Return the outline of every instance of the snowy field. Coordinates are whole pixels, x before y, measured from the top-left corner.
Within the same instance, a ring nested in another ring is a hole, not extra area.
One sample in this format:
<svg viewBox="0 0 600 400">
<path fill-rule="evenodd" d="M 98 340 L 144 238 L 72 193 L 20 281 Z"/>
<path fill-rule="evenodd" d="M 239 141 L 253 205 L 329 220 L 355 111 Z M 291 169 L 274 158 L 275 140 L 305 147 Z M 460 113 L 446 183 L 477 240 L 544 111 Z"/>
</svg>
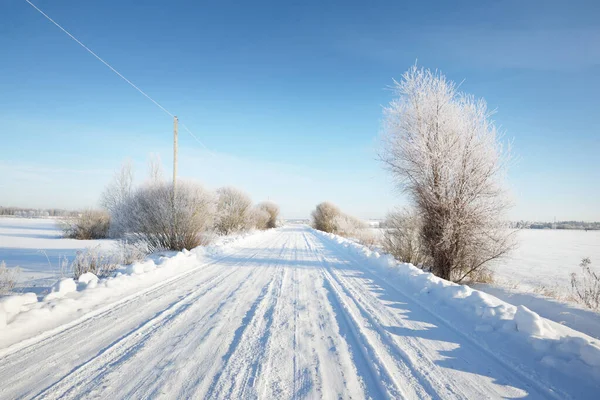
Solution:
<svg viewBox="0 0 600 400">
<path fill-rule="evenodd" d="M 506 282 L 517 283 L 522 290 L 533 289 L 542 286 L 551 289 L 555 289 L 564 293 L 570 288 L 570 274 L 573 272 L 580 273 L 579 265 L 583 257 L 590 257 L 593 266 L 600 267 L 600 231 L 564 230 L 545 230 L 525 229 L 517 232 L 518 247 L 507 257 L 492 267 L 499 283 Z"/>
<path fill-rule="evenodd" d="M 17 291 L 41 293 L 58 280 L 63 273 L 61 265 L 65 259 L 71 261 L 79 250 L 100 246 L 103 250 L 112 251 L 116 242 L 109 240 L 79 240 L 62 238 L 62 233 L 57 224 L 60 220 L 52 219 L 0 218 L 0 262 L 5 260 L 7 267 L 19 267 L 21 271 Z"/>
</svg>

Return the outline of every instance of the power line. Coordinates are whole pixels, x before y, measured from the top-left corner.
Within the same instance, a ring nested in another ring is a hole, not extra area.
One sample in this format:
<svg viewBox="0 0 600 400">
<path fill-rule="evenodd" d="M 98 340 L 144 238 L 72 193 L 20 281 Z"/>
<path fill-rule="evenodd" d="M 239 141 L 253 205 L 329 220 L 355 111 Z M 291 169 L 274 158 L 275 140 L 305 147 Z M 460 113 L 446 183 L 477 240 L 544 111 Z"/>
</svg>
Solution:
<svg viewBox="0 0 600 400">
<path fill-rule="evenodd" d="M 88 52 L 101 62 L 118 76 L 161 109 L 163 111 L 174 119 L 175 115 L 168 110 L 123 75 L 79 40 L 54 20 L 35 5 L 29 0 L 24 0 L 48 20 L 71 38 Z M 215 154 L 201 141 L 198 138 L 185 124 L 181 123 L 182 127 L 203 147 L 210 153 L 213 155 Z"/>
</svg>

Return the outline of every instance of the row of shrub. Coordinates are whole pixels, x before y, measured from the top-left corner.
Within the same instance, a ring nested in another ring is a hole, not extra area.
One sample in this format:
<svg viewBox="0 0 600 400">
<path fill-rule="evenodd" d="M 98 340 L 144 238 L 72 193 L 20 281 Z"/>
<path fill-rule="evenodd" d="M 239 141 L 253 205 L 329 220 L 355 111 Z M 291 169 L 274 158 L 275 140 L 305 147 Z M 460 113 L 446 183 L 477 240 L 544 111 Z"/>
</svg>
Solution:
<svg viewBox="0 0 600 400">
<path fill-rule="evenodd" d="M 103 210 L 87 210 L 63 223 L 63 229 L 67 237 L 81 239 L 122 238 L 130 243 L 138 245 L 148 252 L 163 250 L 182 250 L 208 244 L 214 235 L 227 235 L 252 229 L 269 229 L 277 226 L 279 214 L 279 207 L 270 201 L 254 205 L 249 195 L 233 187 L 220 188 L 214 192 L 207 189 L 198 183 L 183 181 L 174 186 L 171 182 L 165 182 L 158 174 L 137 188 L 133 186 L 133 174 L 129 165 L 125 165 L 106 189 L 102 197 Z"/>
<path fill-rule="evenodd" d="M 355 239 L 361 243 L 370 247 L 378 246 L 399 261 L 412 264 L 428 271 L 431 269 L 431 258 L 422 238 L 421 233 L 423 226 L 423 222 L 420 216 L 413 210 L 404 209 L 388 213 L 384 222 L 380 224 L 382 231 L 379 236 L 369 231 L 367 224 L 360 220 L 341 211 L 336 205 L 329 202 L 322 202 L 316 206 L 311 215 L 313 228 L 321 231 Z M 490 269 L 482 268 L 469 274 L 469 281 L 489 282 L 493 279 Z"/>
</svg>

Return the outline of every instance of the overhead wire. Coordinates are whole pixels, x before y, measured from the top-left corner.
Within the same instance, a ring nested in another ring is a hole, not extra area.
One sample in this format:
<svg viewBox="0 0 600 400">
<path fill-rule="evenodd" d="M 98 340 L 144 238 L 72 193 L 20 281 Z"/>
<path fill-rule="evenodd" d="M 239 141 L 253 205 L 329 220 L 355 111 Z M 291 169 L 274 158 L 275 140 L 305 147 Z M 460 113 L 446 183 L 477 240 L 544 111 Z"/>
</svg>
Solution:
<svg viewBox="0 0 600 400">
<path fill-rule="evenodd" d="M 141 89 L 117 70 L 73 35 L 48 15 L 29 0 L 23 0 L 26 2 L 52 23 L 93 56 L 102 63 L 123 80 L 167 114 L 174 119 L 176 115 L 172 113 L 149 95 Z M 188 134 L 193 138 L 206 150 L 213 155 L 215 155 L 184 123 L 180 121 L 181 125 Z"/>
</svg>

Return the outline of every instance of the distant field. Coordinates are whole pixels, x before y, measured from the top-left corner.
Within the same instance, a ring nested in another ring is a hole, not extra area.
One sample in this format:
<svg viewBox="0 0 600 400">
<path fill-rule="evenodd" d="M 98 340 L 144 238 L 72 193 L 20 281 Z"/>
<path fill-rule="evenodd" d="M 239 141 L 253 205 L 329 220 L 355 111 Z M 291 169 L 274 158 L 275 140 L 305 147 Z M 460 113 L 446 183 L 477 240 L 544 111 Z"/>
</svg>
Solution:
<svg viewBox="0 0 600 400">
<path fill-rule="evenodd" d="M 569 288 L 570 273 L 580 271 L 579 263 L 583 257 L 590 257 L 593 267 L 600 268 L 600 231 L 562 230 L 536 230 L 527 229 L 517 232 L 519 246 L 508 257 L 500 261 L 492 267 L 497 279 L 518 283 L 524 289 L 528 286 L 540 286 L 555 287 L 564 290 Z"/>
<path fill-rule="evenodd" d="M 61 276 L 60 264 L 63 257 L 72 260 L 78 250 L 98 246 L 110 250 L 114 245 L 114 241 L 108 240 L 85 240 L 65 239 L 61 237 L 61 232 L 57 225 L 56 219 L 0 218 L 0 261 L 5 261 L 8 267 L 20 267 L 21 271 L 18 285 L 20 289 L 28 291 L 38 292 L 53 284 Z"/>
</svg>

